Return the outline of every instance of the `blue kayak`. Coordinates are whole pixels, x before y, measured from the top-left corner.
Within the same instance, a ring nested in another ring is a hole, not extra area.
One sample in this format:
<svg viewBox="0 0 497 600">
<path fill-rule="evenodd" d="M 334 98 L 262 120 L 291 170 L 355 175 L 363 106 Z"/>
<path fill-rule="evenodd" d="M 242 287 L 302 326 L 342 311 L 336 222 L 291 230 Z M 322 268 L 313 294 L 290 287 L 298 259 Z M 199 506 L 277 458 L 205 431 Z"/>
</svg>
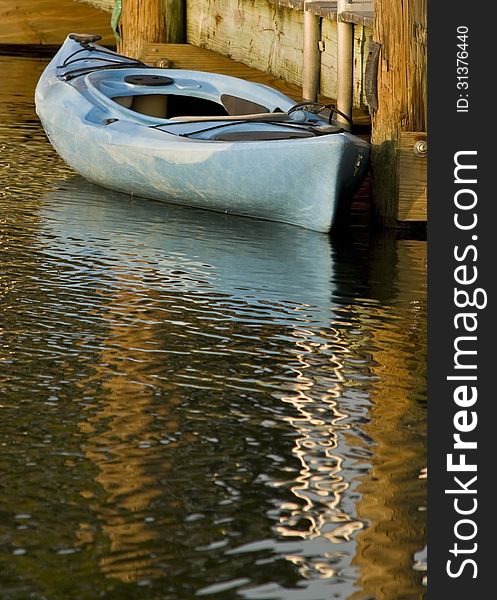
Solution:
<svg viewBox="0 0 497 600">
<path fill-rule="evenodd" d="M 97 36 L 71 34 L 42 74 L 35 93 L 36 109 L 50 142 L 64 161 L 85 178 L 101 186 L 129 194 L 211 210 L 288 223 L 323 232 L 330 231 L 339 201 L 355 192 L 366 172 L 370 150 L 367 143 L 346 131 L 318 106 L 296 102 L 267 86 L 223 75 L 197 71 L 155 68 L 99 46 Z"/>
</svg>

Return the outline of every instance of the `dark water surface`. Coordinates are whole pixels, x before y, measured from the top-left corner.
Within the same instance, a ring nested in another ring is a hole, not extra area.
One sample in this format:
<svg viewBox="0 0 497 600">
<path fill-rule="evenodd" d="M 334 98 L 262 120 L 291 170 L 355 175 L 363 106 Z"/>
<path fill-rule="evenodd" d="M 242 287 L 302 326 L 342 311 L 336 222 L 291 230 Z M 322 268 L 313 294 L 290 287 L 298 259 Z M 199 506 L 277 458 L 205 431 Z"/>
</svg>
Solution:
<svg viewBox="0 0 497 600">
<path fill-rule="evenodd" d="M 294 227 L 181 208 L 109 192 L 86 183 L 60 161 L 46 140 L 32 108 L 33 87 L 44 63 L 35 60 L 0 58 L 0 336 L 0 597 L 4 600 L 47 599 L 190 599 L 397 600 L 423 597 L 425 526 L 425 352 L 426 334 L 425 243 L 349 230 L 340 240 Z"/>
</svg>

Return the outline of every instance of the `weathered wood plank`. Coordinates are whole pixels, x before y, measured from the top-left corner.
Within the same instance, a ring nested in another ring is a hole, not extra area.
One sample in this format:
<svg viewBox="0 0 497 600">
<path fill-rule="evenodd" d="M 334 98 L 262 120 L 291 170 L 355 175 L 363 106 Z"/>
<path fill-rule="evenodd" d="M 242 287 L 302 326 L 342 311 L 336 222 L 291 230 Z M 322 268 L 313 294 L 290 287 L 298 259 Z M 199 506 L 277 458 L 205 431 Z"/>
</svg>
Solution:
<svg viewBox="0 0 497 600">
<path fill-rule="evenodd" d="M 358 10 L 354 12 L 344 11 L 338 16 L 338 20 L 342 22 L 346 22 L 363 25 L 372 28 L 374 20 L 374 14 L 372 10 L 368 10 L 360 11 Z"/>
<path fill-rule="evenodd" d="M 374 0 L 355 0 L 346 3 L 345 10 L 338 15 L 338 20 L 344 22 L 349 22 L 357 24 L 361 24 L 368 27 L 373 27 L 374 11 Z"/>
<path fill-rule="evenodd" d="M 231 0 L 206 0 L 202 2 L 187 0 L 187 41 L 195 45 L 207 48 L 288 81 L 300 85 L 302 75 L 303 39 L 303 13 L 286 7 L 270 3 L 265 0 L 255 0 L 235 2 Z"/>
<path fill-rule="evenodd" d="M 413 149 L 416 142 L 422 140 L 426 140 L 428 135 L 424 132 L 401 132 L 399 139 L 399 188 L 398 221 L 427 221 L 427 160 L 426 156 L 418 156 L 414 153 Z"/>
<path fill-rule="evenodd" d="M 10 0 L 0 0 L 0 44 L 5 45 L 21 44 L 30 45 L 60 45 L 69 32 L 89 32 L 102 35 L 104 44 L 113 45 L 115 41 L 110 22 L 110 17 L 108 13 L 73 0 L 18 0 L 14 2 Z"/>
<path fill-rule="evenodd" d="M 333 19 L 336 19 L 337 13 L 337 1 L 332 1 L 334 2 L 319 0 L 308 0 L 304 2 L 305 10 L 322 17 Z"/>
<path fill-rule="evenodd" d="M 279 6 L 283 6 L 289 8 L 302 11 L 304 10 L 304 4 L 305 0 L 267 0 L 269 4 L 274 4 Z"/>
</svg>

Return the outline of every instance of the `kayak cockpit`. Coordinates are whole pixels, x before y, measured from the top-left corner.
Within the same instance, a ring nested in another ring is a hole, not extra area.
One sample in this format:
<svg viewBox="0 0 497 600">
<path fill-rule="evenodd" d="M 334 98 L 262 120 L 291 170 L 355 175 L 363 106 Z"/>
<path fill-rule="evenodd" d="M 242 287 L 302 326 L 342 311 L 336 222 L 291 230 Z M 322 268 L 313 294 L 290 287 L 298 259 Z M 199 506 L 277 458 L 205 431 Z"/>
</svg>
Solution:
<svg viewBox="0 0 497 600">
<path fill-rule="evenodd" d="M 216 117 L 253 114 L 260 114 L 287 110 L 292 106 L 284 96 L 264 86 L 255 86 L 256 90 L 263 99 L 254 97 L 254 84 L 244 86 L 245 82 L 230 77 L 180 70 L 149 69 L 145 74 L 143 69 L 123 69 L 90 72 L 84 78 L 88 93 L 99 103 L 114 111 L 130 111 L 143 120 L 167 120 L 182 117 Z"/>
<path fill-rule="evenodd" d="M 219 103 L 205 98 L 173 93 L 175 94 L 154 94 L 142 93 L 132 95 L 111 97 L 113 101 L 124 107 L 140 114 L 163 119 L 170 119 L 188 116 L 196 117 L 201 116 L 228 116 L 269 113 L 268 109 L 260 104 L 227 94 L 221 94 Z"/>
<path fill-rule="evenodd" d="M 95 105 L 107 111 L 107 118 L 102 120 L 100 111 L 95 115 L 106 124 L 121 120 L 158 129 L 170 135 L 198 140 L 231 142 L 238 141 L 263 141 L 308 138 L 342 132 L 342 128 L 330 123 L 320 115 L 305 110 L 278 92 L 267 87 L 222 75 L 192 71 L 157 69 L 100 70 L 86 75 L 78 85 L 84 84 Z"/>
</svg>

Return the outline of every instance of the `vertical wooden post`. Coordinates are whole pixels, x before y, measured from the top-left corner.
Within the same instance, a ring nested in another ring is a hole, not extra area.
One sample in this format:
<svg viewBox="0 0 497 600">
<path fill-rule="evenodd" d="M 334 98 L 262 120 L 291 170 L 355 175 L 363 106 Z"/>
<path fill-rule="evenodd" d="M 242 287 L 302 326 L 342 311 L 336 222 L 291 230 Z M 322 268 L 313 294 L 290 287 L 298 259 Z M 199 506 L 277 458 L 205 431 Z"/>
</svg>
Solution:
<svg viewBox="0 0 497 600">
<path fill-rule="evenodd" d="M 397 225 L 398 183 L 397 155 L 401 131 L 426 131 L 426 48 L 427 0 L 375 0 L 375 15 L 373 31 L 373 39 L 381 45 L 377 79 L 378 109 L 372 113 L 372 181 L 373 197 L 376 215 L 385 226 Z"/>
<path fill-rule="evenodd" d="M 122 53 L 135 58 L 140 58 L 143 42 L 168 43 L 181 43 L 185 41 L 185 0 L 122 0 L 122 10 L 120 26 L 121 34 L 121 41 L 118 48 Z"/>
<path fill-rule="evenodd" d="M 353 65 L 354 57 L 353 46 L 354 24 L 340 21 L 340 15 L 347 7 L 347 0 L 338 0 L 337 7 L 337 109 L 339 110 L 350 118 L 352 117 L 353 94 Z M 338 115 L 337 120 L 348 126 L 347 120 Z"/>
<path fill-rule="evenodd" d="M 304 42 L 303 53 L 303 71 L 302 80 L 303 90 L 302 92 L 304 100 L 316 102 L 318 97 L 320 84 L 320 56 L 319 43 L 321 35 L 321 20 L 319 16 L 311 13 L 307 9 L 308 2 L 304 3 L 304 33 L 303 38 Z"/>
</svg>

